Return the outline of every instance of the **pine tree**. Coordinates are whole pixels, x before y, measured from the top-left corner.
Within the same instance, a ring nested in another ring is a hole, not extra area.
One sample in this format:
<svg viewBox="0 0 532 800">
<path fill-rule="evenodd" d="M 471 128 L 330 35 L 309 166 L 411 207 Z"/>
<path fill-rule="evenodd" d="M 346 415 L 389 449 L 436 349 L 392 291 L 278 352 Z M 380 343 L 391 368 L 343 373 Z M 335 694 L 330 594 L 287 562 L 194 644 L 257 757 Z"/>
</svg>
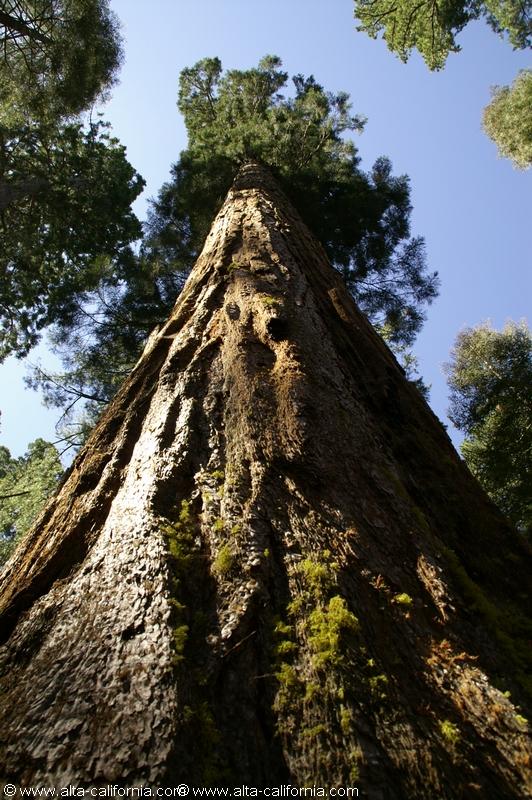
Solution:
<svg viewBox="0 0 532 800">
<path fill-rule="evenodd" d="M 145 183 L 125 158 L 125 148 L 107 132 L 108 125 L 85 118 L 95 101 L 104 97 L 115 82 L 122 55 L 118 21 L 110 9 L 108 0 L 0 0 L 0 362 L 10 353 L 23 358 L 39 340 L 42 329 L 61 321 L 76 309 L 87 294 L 132 255 L 128 245 L 141 236 L 141 226 L 130 207 Z"/>
<path fill-rule="evenodd" d="M 357 29 L 376 39 L 380 32 L 389 49 L 406 62 L 413 48 L 417 49 L 431 70 L 442 69 L 450 52 L 457 52 L 461 49 L 455 39 L 467 24 L 475 20 L 482 19 L 500 36 L 507 39 L 514 49 L 525 49 L 532 46 L 532 26 L 529 0 L 446 0 L 440 3 L 432 0 L 420 0 L 415 4 L 407 0 L 355 0 L 355 15 L 361 23 Z"/>
<path fill-rule="evenodd" d="M 30 528 L 49 497 L 55 489 L 63 471 L 58 452 L 53 444 L 42 439 L 37 439 L 28 445 L 27 453 L 18 458 L 13 458 L 6 447 L 0 446 L 0 569 L 12 552 L 16 545 Z"/>
<path fill-rule="evenodd" d="M 466 435 L 460 450 L 468 466 L 492 499 L 522 533 L 532 533 L 532 386 L 532 333 L 524 321 L 519 324 L 509 321 L 501 331 L 494 330 L 489 322 L 462 330 L 457 337 L 450 361 L 446 366 L 450 396 L 449 419 Z"/>
<path fill-rule="evenodd" d="M 122 47 L 118 20 L 110 9 L 108 0 L 0 0 L 0 125 L 24 122 L 29 118 L 61 120 L 84 111 L 105 94 L 116 81 L 116 75 L 122 59 Z"/>
<path fill-rule="evenodd" d="M 144 181 L 125 158 L 125 148 L 109 134 L 105 123 L 92 124 L 86 128 L 79 124 L 27 124 L 14 130 L 0 129 L 0 362 L 11 353 L 21 358 L 38 342 L 43 328 L 64 319 L 99 282 L 117 271 L 121 262 L 131 260 L 130 243 L 141 236 L 141 226 L 130 206 L 143 189 Z"/>
<path fill-rule="evenodd" d="M 484 129 L 487 134 L 496 144 L 500 156 L 510 158 L 515 168 L 528 169 L 532 164 L 532 117 L 530 110 L 532 103 L 532 69 L 526 69 L 520 71 L 511 86 L 492 87 L 492 99 L 489 105 L 484 109 L 483 122 Z"/>
<path fill-rule="evenodd" d="M 14 784 L 192 786 L 358 785 L 361 797 L 393 799 L 526 798 L 527 724 L 515 703 L 525 700 L 528 627 L 523 615 L 527 568 L 525 547 L 461 463 L 442 428 L 383 343 L 358 310 L 338 274 L 263 166 L 251 162 L 241 169 L 169 320 L 151 336 L 142 358 L 101 419 L 56 496 L 5 569 L 0 587 L 1 657 L 1 778 Z"/>
</svg>

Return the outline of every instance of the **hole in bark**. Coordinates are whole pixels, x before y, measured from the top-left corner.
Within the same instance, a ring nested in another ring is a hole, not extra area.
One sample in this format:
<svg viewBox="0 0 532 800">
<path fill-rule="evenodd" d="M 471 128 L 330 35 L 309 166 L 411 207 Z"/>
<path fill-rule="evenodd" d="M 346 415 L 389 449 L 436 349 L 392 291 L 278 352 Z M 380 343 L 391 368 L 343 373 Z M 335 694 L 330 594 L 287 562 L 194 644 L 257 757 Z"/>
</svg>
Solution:
<svg viewBox="0 0 532 800">
<path fill-rule="evenodd" d="M 253 371 L 257 368 L 272 368 L 276 360 L 275 353 L 266 345 L 256 340 L 247 342 L 247 361 L 249 369 Z"/>
<path fill-rule="evenodd" d="M 239 318 L 241 313 L 239 306 L 235 303 L 228 303 L 225 308 L 227 314 L 230 319 L 235 320 Z"/>
<path fill-rule="evenodd" d="M 138 624 L 133 623 L 126 627 L 121 633 L 121 637 L 123 641 L 128 641 L 139 635 L 144 632 L 144 624 L 145 623 L 141 622 Z"/>
<path fill-rule="evenodd" d="M 282 318 L 271 318 L 267 324 L 267 328 L 269 336 L 275 341 L 279 341 L 287 338 L 288 334 L 288 323 L 286 319 Z"/>
</svg>

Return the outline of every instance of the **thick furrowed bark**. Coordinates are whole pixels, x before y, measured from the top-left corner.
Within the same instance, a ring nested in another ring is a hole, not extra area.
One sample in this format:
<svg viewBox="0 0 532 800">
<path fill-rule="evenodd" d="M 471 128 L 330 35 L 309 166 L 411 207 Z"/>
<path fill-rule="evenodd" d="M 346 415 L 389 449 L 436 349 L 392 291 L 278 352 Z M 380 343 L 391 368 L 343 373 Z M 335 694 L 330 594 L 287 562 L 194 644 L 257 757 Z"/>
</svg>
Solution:
<svg viewBox="0 0 532 800">
<path fill-rule="evenodd" d="M 242 169 L 209 235 L 202 254 L 167 324 L 152 336 L 143 357 L 98 426 L 55 499 L 2 574 L 0 605 L 4 636 L 1 685 L 3 777 L 28 783 L 192 783 L 199 785 L 357 784 L 366 798 L 526 798 L 527 728 L 495 681 L 519 695 L 524 670 L 519 641 L 528 635 L 521 614 L 527 567 L 523 545 L 479 489 L 454 452 L 443 429 L 354 304 L 320 248 L 264 170 L 250 164 Z"/>
</svg>

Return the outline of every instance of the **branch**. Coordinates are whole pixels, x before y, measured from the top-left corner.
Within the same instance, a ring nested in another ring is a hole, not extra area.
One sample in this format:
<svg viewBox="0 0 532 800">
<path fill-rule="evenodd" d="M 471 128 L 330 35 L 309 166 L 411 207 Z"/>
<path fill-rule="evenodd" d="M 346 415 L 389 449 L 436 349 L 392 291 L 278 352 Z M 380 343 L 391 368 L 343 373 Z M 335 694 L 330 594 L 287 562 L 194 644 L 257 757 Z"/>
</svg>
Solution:
<svg viewBox="0 0 532 800">
<path fill-rule="evenodd" d="M 38 41 L 47 44 L 51 44 L 52 40 L 48 37 L 33 28 L 22 20 L 12 16 L 0 10 L 0 24 L 11 31 L 15 31 L 19 34 L 27 37 L 31 40 Z"/>
<path fill-rule="evenodd" d="M 426 4 L 426 0 L 421 0 L 411 11 L 408 17 L 403 38 L 403 45 L 402 43 L 403 50 L 406 48 L 412 22 L 413 18 L 422 7 Z M 432 3 L 433 8 L 438 3 Z"/>
<path fill-rule="evenodd" d="M 75 396 L 76 400 L 75 402 L 80 399 L 84 399 L 104 404 L 109 402 L 109 398 L 104 398 L 94 394 L 89 394 L 77 388 L 68 386 L 67 384 L 61 383 L 54 376 L 47 373 L 37 366 L 36 370 L 39 374 L 41 381 L 46 381 L 56 386 L 62 391 Z"/>
</svg>

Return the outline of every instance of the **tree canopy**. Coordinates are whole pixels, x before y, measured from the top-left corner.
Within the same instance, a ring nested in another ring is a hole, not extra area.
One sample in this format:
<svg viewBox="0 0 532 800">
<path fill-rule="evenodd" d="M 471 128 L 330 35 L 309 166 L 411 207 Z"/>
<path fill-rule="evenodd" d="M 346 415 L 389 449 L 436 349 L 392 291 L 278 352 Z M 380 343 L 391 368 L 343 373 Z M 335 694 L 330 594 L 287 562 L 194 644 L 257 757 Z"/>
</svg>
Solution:
<svg viewBox="0 0 532 800">
<path fill-rule="evenodd" d="M 519 528 L 532 531 L 532 334 L 525 324 L 508 323 L 500 333 L 487 323 L 463 331 L 458 335 L 447 370 L 451 397 L 450 418 L 456 426 L 466 434 L 462 452 L 467 464 L 493 499 Z"/>
<path fill-rule="evenodd" d="M 63 318 L 79 293 L 95 287 L 103 274 L 112 269 L 111 264 L 123 257 L 129 243 L 141 235 L 140 225 L 131 210 L 131 204 L 143 188 L 143 180 L 125 159 L 125 150 L 100 122 L 85 128 L 79 123 L 30 123 L 0 133 L 0 359 L 12 352 L 22 357 L 36 343 L 41 329 Z"/>
<path fill-rule="evenodd" d="M 410 237 L 409 216 L 411 209 L 408 177 L 393 177 L 390 161 L 381 157 L 367 174 L 360 169 L 356 146 L 345 134 L 362 131 L 365 119 L 352 113 L 347 93 L 329 93 L 311 77 L 296 75 L 293 79 L 293 97 L 280 94 L 289 79 L 278 57 L 267 56 L 252 70 L 223 72 L 220 59 L 205 59 L 181 73 L 178 107 L 184 117 L 188 135 L 188 147 L 174 171 L 174 181 L 163 188 L 152 215 L 148 245 L 156 250 L 177 230 L 186 230 L 191 244 L 197 231 L 202 240 L 218 203 L 223 196 L 238 165 L 251 158 L 270 166 L 310 228 L 324 246 L 332 263 L 340 270 L 359 304 L 375 325 L 388 327 L 390 340 L 411 342 L 422 324 L 424 307 L 436 295 L 436 276 L 426 272 L 423 240 Z M 186 213 L 187 202 L 192 202 L 192 212 Z"/>
<path fill-rule="evenodd" d="M 455 38 L 470 21 L 483 18 L 496 33 L 507 38 L 514 48 L 526 48 L 532 46 L 532 13 L 530 0 L 445 0 L 441 3 L 434 0 L 424 0 L 414 3 L 409 0 L 355 0 L 355 15 L 360 23 L 357 29 L 376 39 L 381 33 L 389 48 L 403 61 L 407 61 L 413 49 L 418 49 L 430 70 L 442 69 L 450 52 L 461 50 Z"/>
<path fill-rule="evenodd" d="M 494 87 L 492 91 L 493 96 L 489 105 L 484 109 L 483 126 L 486 133 L 497 145 L 500 156 L 510 158 L 516 168 L 525 169 L 532 165 L 532 70 L 521 70 L 511 86 Z"/>
<path fill-rule="evenodd" d="M 116 19 L 106 0 L 1 0 L 0 7 L 0 252 L 0 362 L 10 352 L 23 357 L 37 341 L 41 330 L 62 318 L 81 292 L 95 288 L 112 261 L 122 258 L 129 243 L 141 236 L 140 224 L 130 209 L 144 183 L 125 158 L 125 149 L 109 134 L 104 123 L 82 122 L 79 116 L 114 83 L 121 58 L 121 43 Z"/>
<path fill-rule="evenodd" d="M 28 530 L 41 510 L 46 500 L 56 487 L 63 470 L 58 453 L 54 445 L 42 439 L 37 439 L 29 445 L 26 454 L 19 458 L 13 458 L 6 447 L 0 445 L 0 566 L 5 562 L 18 542 Z"/>
<path fill-rule="evenodd" d="M 62 118 L 83 111 L 115 81 L 122 54 L 118 23 L 106 0 L 1 0 L 0 7 L 0 124 L 12 125 L 25 119 L 29 114 L 33 118 Z"/>
</svg>

